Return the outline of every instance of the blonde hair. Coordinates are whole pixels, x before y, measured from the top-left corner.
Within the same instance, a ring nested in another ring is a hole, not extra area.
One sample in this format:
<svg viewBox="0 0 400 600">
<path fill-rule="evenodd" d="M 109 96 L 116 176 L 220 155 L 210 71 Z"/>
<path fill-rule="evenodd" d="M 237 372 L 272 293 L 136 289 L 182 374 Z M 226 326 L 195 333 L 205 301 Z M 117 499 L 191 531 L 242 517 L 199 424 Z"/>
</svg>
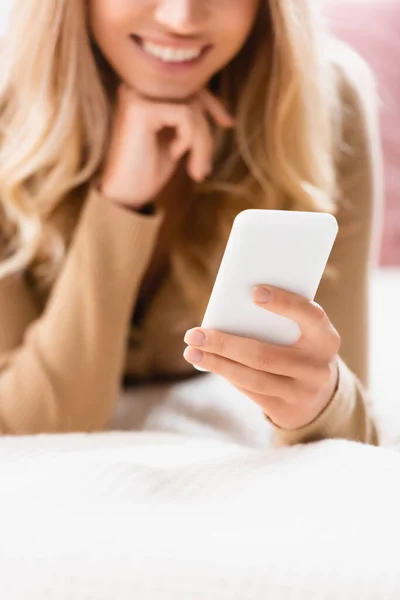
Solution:
<svg viewBox="0 0 400 600">
<path fill-rule="evenodd" d="M 209 260 L 209 246 L 226 236 L 235 214 L 247 207 L 333 211 L 335 191 L 334 146 L 332 121 L 335 93 L 331 65 L 326 52 L 326 38 L 311 0 L 262 0 L 254 31 L 238 56 L 212 83 L 237 118 L 235 131 L 222 135 L 218 141 L 213 175 L 199 187 L 191 204 L 191 226 L 184 226 L 174 254 L 174 265 L 189 297 L 199 304 L 198 289 L 203 289 L 206 297 L 212 275 Z M 9 237 L 8 255 L 0 264 L 0 277 L 28 268 L 45 246 L 52 262 L 61 265 L 63 253 L 62 240 L 48 228 L 49 215 L 80 186 L 90 184 L 103 162 L 112 117 L 110 97 L 105 85 L 103 64 L 94 50 L 87 27 L 84 3 L 65 0 L 51 2 L 14 0 L 7 39 L 3 49 L 0 73 L 0 202 Z"/>
</svg>

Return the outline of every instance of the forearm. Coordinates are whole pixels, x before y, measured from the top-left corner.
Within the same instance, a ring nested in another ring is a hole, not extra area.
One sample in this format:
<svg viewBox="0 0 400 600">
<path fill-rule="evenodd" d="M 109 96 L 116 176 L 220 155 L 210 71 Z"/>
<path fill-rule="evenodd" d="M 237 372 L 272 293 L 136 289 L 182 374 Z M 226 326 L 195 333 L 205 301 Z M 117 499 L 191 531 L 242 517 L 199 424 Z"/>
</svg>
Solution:
<svg viewBox="0 0 400 600">
<path fill-rule="evenodd" d="M 114 206 L 94 190 L 87 201 L 61 274 L 54 288 L 44 313 L 29 329 L 22 344 L 9 355 L 0 377 L 0 425 L 5 433 L 29 433 L 47 431 L 91 430 L 101 428 L 106 424 L 116 399 L 124 360 L 126 339 L 130 317 L 141 280 L 150 260 L 160 225 L 160 216 L 143 216 Z"/>
</svg>

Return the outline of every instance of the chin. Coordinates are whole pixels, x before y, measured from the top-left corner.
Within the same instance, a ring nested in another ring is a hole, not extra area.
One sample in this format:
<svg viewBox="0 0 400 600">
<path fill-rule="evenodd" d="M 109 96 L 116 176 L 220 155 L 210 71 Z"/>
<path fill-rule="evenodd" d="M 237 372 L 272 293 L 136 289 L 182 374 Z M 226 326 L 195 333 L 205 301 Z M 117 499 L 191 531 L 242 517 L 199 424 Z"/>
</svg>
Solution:
<svg viewBox="0 0 400 600">
<path fill-rule="evenodd" d="M 203 85 L 177 85 L 175 81 L 170 84 L 166 84 L 165 82 L 157 82 L 153 80 L 153 81 L 147 83 L 147 85 L 143 82 L 132 82 L 132 87 L 141 95 L 152 100 L 160 102 L 185 102 L 191 98 L 202 89 Z"/>
</svg>

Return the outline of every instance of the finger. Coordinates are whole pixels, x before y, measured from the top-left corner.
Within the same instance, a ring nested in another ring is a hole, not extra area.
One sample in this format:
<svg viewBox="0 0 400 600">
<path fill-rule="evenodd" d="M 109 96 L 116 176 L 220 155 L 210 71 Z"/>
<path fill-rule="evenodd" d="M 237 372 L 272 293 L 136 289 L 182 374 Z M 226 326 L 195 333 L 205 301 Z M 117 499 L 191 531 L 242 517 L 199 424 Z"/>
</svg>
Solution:
<svg viewBox="0 0 400 600">
<path fill-rule="evenodd" d="M 175 131 L 175 138 L 170 144 L 170 152 L 175 161 L 182 156 L 191 148 L 193 137 L 193 127 L 191 109 L 187 106 L 167 104 L 166 105 L 154 106 L 148 109 L 148 118 L 150 119 L 152 130 L 157 134 L 167 127 Z"/>
<path fill-rule="evenodd" d="M 191 136 L 187 135 L 183 136 L 181 131 L 181 135 L 176 136 L 174 140 L 171 142 L 170 151 L 171 156 L 173 160 L 179 160 L 184 154 L 190 150 L 190 146 Z"/>
<path fill-rule="evenodd" d="M 212 93 L 207 90 L 202 90 L 199 94 L 199 99 L 205 109 L 219 126 L 226 128 L 231 128 L 234 124 L 234 119 L 228 112 L 223 105 Z"/>
<path fill-rule="evenodd" d="M 229 334 L 214 330 L 206 330 L 195 328 L 187 332 L 184 339 L 185 343 L 193 346 L 200 347 L 203 351 L 221 356 L 255 369 L 266 372 L 289 377 L 294 379 L 305 380 L 313 379 L 319 376 L 320 364 L 312 359 L 309 355 L 296 348 L 283 347 Z"/>
<path fill-rule="evenodd" d="M 202 181 L 208 175 L 212 168 L 213 140 L 209 125 L 200 106 L 198 105 L 193 108 L 194 113 L 193 116 L 193 138 L 188 161 L 188 173 L 195 181 Z"/>
<path fill-rule="evenodd" d="M 198 348 L 189 347 L 184 352 L 184 357 L 189 363 L 198 365 L 203 369 L 219 375 L 227 379 L 233 384 L 259 394 L 276 396 L 281 398 L 290 403 L 296 400 L 297 396 L 296 391 L 296 382 L 291 378 L 264 372 L 256 370 L 217 355 L 200 351 Z"/>
<path fill-rule="evenodd" d="M 315 340 L 325 336 L 330 331 L 332 327 L 328 318 L 325 312 L 320 305 L 301 296 L 285 290 L 273 287 L 274 286 L 259 286 L 254 290 L 253 297 L 254 302 L 259 306 L 269 311 L 286 317 L 292 320 L 298 324 L 301 331 L 302 335 L 310 339 Z"/>
<path fill-rule="evenodd" d="M 173 160 L 178 160 L 188 152 L 191 150 L 193 142 L 193 124 L 188 120 L 182 120 L 181 122 L 177 123 L 175 131 L 176 131 L 175 139 L 171 143 L 170 150 Z"/>
</svg>

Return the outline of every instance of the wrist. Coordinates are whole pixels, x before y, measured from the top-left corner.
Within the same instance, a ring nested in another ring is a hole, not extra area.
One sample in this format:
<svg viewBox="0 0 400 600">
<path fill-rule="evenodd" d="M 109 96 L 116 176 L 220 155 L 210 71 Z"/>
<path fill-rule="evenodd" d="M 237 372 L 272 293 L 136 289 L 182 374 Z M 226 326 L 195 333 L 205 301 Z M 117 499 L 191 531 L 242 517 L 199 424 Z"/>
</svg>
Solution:
<svg viewBox="0 0 400 600">
<path fill-rule="evenodd" d="M 118 197 L 111 193 L 104 184 L 100 181 L 95 183 L 95 187 L 97 188 L 98 192 L 114 205 L 125 210 L 132 212 L 136 212 L 139 214 L 147 215 L 151 215 L 155 214 L 156 210 L 156 206 L 152 201 L 148 201 L 140 202 L 129 199 L 123 199 Z"/>
<path fill-rule="evenodd" d="M 122 202 L 118 200 L 110 200 L 116 206 L 123 209 L 123 210 L 127 210 L 131 212 L 135 212 L 142 215 L 151 216 L 155 214 L 156 210 L 155 204 L 151 202 L 146 203 L 142 205 L 133 205 L 129 203 Z"/>
<path fill-rule="evenodd" d="M 330 363 L 331 376 L 329 382 L 321 391 L 317 397 L 315 407 L 312 413 L 301 427 L 306 427 L 317 421 L 330 405 L 333 401 L 337 393 L 339 385 L 339 366 L 337 358 Z"/>
</svg>

